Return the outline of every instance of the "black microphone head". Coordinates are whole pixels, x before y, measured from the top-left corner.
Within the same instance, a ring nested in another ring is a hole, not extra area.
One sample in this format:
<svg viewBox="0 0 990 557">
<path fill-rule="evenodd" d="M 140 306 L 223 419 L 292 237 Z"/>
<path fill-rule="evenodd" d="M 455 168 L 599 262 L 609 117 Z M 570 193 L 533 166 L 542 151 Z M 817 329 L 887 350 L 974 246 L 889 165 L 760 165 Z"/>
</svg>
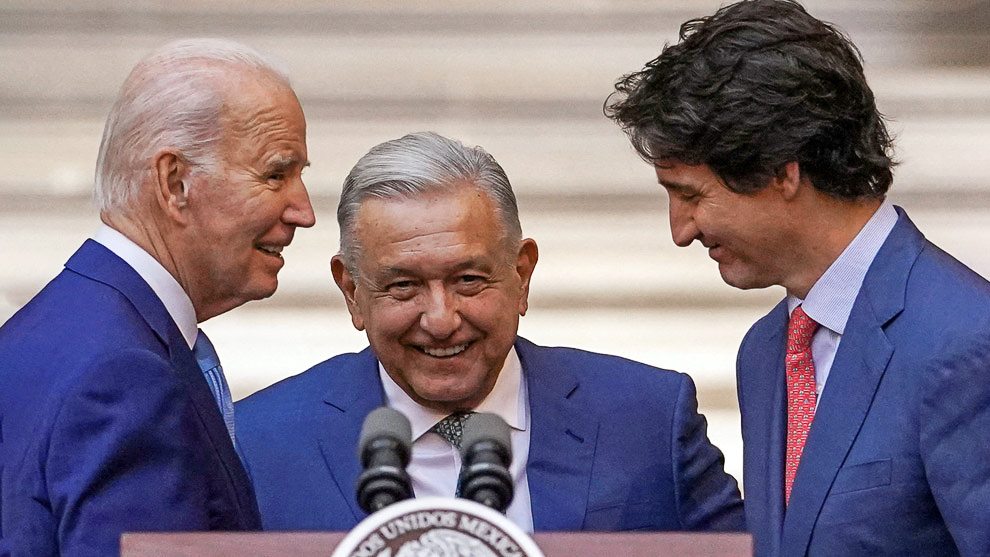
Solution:
<svg viewBox="0 0 990 557">
<path fill-rule="evenodd" d="M 461 455 L 466 460 L 470 460 L 468 456 L 475 444 L 481 441 L 487 441 L 498 445 L 500 453 L 504 451 L 506 460 L 504 464 L 506 467 L 511 461 L 511 430 L 507 423 L 498 415 L 491 413 L 475 413 L 465 422 L 461 439 Z"/>
<path fill-rule="evenodd" d="M 512 460 L 510 428 L 505 421 L 495 414 L 485 413 L 475 413 L 465 422 L 461 442 L 462 468 L 459 482 L 461 496 L 502 512 L 509 506 L 514 494 L 513 479 L 508 469 Z"/>
<path fill-rule="evenodd" d="M 404 460 L 408 460 L 412 442 L 411 426 L 409 421 L 400 411 L 387 407 L 380 407 L 368 414 L 363 423 L 360 435 L 358 449 L 358 456 L 364 466 L 368 464 L 365 462 L 368 445 L 383 438 L 387 438 L 396 443 L 401 453 L 406 455 Z"/>
<path fill-rule="evenodd" d="M 410 423 L 404 415 L 392 408 L 382 407 L 371 412 L 363 422 L 358 448 L 358 456 L 364 470 L 357 480 L 357 500 L 362 509 L 371 514 L 395 502 L 409 498 L 411 494 L 409 479 L 405 469 L 409 461 L 412 441 Z"/>
</svg>

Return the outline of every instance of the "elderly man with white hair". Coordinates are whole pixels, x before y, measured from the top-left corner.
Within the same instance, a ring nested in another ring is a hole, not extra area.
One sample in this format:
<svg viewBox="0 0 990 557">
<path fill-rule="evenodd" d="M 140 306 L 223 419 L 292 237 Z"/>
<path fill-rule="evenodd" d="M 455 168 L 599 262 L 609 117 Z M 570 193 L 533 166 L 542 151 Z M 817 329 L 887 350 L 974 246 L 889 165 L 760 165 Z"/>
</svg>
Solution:
<svg viewBox="0 0 990 557">
<path fill-rule="evenodd" d="M 301 175 L 307 161 L 304 114 L 285 74 L 252 49 L 229 41 L 206 39 L 172 42 L 143 59 L 126 79 L 107 120 L 97 165 L 95 192 L 103 224 L 67 262 L 63 271 L 0 329 L 0 555 L 116 555 L 121 533 L 128 531 L 251 530 L 261 526 L 255 496 L 237 451 L 231 396 L 214 350 L 197 324 L 247 302 L 273 295 L 283 262 L 281 250 L 291 242 L 296 228 L 313 226 L 315 219 Z"/>
</svg>

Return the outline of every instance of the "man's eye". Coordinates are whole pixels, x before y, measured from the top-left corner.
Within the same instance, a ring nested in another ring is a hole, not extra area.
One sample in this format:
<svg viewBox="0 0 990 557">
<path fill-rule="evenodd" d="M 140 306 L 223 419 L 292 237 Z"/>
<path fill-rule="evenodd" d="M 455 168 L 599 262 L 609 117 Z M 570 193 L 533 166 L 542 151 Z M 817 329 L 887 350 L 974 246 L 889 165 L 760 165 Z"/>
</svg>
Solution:
<svg viewBox="0 0 990 557">
<path fill-rule="evenodd" d="M 459 279 L 459 285 L 463 292 L 465 292 L 469 294 L 474 293 L 484 286 L 486 282 L 485 277 L 477 275 L 462 275 Z"/>
<path fill-rule="evenodd" d="M 401 281 L 397 281 L 390 283 L 387 287 L 388 294 L 393 297 L 399 299 L 407 299 L 412 297 L 415 293 L 415 283 L 412 281 L 405 280 Z"/>
<path fill-rule="evenodd" d="M 283 172 L 276 172 L 268 175 L 267 180 L 272 181 L 283 181 L 287 175 Z"/>
</svg>

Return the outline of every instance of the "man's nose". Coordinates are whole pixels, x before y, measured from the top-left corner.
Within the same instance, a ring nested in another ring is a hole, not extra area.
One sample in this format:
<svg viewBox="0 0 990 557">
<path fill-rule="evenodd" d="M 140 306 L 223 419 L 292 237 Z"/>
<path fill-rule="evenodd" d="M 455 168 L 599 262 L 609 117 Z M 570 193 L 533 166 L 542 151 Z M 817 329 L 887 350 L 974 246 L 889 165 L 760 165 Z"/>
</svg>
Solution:
<svg viewBox="0 0 990 557">
<path fill-rule="evenodd" d="M 420 321 L 422 329 L 436 339 L 444 339 L 449 337 L 457 331 L 461 324 L 461 319 L 456 295 L 449 292 L 442 284 L 431 285 L 425 299 Z"/>
<path fill-rule="evenodd" d="M 690 245 L 699 235 L 699 230 L 694 220 L 693 209 L 693 205 L 679 200 L 675 196 L 671 196 L 669 200 L 669 218 L 672 237 L 673 241 L 677 246 L 686 247 Z"/>
<path fill-rule="evenodd" d="M 300 177 L 295 183 L 290 185 L 287 194 L 289 197 L 287 205 L 282 218 L 283 222 L 299 227 L 308 228 L 314 226 L 316 219 L 307 190 L 303 182 Z"/>
</svg>

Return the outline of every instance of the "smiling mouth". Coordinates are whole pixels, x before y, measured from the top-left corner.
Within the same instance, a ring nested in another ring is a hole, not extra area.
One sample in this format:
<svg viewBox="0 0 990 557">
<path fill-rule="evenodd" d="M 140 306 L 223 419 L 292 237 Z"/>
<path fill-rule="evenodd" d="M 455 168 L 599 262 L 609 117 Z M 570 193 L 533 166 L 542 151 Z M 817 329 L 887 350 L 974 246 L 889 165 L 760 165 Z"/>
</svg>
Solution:
<svg viewBox="0 0 990 557">
<path fill-rule="evenodd" d="M 281 253 L 285 246 L 258 246 L 255 248 L 266 254 L 278 257 L 278 258 L 282 259 Z"/>
<path fill-rule="evenodd" d="M 422 346 L 415 346 L 418 350 L 432 357 L 445 358 L 455 356 L 465 351 L 471 343 L 464 343 L 448 347 L 440 347 L 438 348 Z"/>
</svg>

